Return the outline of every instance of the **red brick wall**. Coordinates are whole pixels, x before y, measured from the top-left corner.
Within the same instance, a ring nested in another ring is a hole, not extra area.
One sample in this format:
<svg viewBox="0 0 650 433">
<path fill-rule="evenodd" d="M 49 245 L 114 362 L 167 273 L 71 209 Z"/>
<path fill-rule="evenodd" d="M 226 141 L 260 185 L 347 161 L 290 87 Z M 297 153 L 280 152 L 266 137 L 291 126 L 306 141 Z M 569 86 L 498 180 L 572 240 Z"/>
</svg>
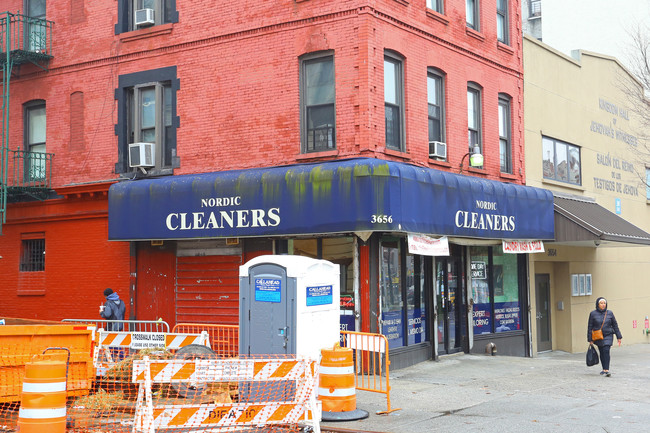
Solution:
<svg viewBox="0 0 650 433">
<path fill-rule="evenodd" d="M 0 241 L 0 284 L 2 299 L 0 306 L 0 316 L 57 320 L 69 318 L 99 319 L 98 306 L 104 302 L 103 290 L 107 287 L 113 288 L 128 305 L 129 251 L 127 242 L 107 242 L 107 200 L 86 201 L 72 198 L 43 202 L 34 202 L 11 207 Z M 43 233 L 46 241 L 45 272 L 19 272 L 22 236 L 30 233 Z"/>
<path fill-rule="evenodd" d="M 177 108 L 180 124 L 177 143 L 181 165 L 176 174 L 284 164 L 306 159 L 300 155 L 299 90 L 299 56 L 321 50 L 333 50 L 335 57 L 336 81 L 337 151 L 331 157 L 373 156 L 429 165 L 426 108 L 426 68 L 431 65 L 446 72 L 448 164 L 432 165 L 440 169 L 455 171 L 467 147 L 466 83 L 473 80 L 483 86 L 483 125 L 485 149 L 485 170 L 480 175 L 498 179 L 497 95 L 500 91 L 513 96 L 513 117 L 515 174 L 522 170 L 521 106 L 522 78 L 519 1 L 511 2 L 511 50 L 497 48 L 494 4 L 481 1 L 481 33 L 466 31 L 463 0 L 445 1 L 447 12 L 441 17 L 425 9 L 425 0 L 407 2 L 391 0 L 373 2 L 308 0 L 300 2 L 282 0 L 261 2 L 177 2 L 179 23 L 115 35 L 114 28 L 117 18 L 117 2 L 85 2 L 85 21 L 71 25 L 69 2 L 48 3 L 48 18 L 55 21 L 54 58 L 46 75 L 32 65 L 22 66 L 20 78 L 12 79 L 11 124 L 11 149 L 22 145 L 22 104 L 33 99 L 46 99 L 48 111 L 47 150 L 56 154 L 54 180 L 57 185 L 112 178 L 117 155 L 115 88 L 120 74 L 177 65 L 180 83 Z M 407 154 L 384 154 L 383 77 L 383 49 L 398 51 L 405 59 Z M 70 94 L 83 92 L 85 133 L 81 151 L 76 143 L 70 146 Z"/>
</svg>

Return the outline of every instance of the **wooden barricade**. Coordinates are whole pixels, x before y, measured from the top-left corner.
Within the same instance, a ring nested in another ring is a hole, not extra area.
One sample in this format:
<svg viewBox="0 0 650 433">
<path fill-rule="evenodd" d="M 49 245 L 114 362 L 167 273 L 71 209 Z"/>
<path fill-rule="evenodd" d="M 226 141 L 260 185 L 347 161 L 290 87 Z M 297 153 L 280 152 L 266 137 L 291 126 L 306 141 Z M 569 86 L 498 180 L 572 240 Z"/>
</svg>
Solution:
<svg viewBox="0 0 650 433">
<path fill-rule="evenodd" d="M 315 433 L 320 433 L 320 410 L 316 401 L 316 383 L 318 375 L 318 365 L 314 360 L 283 358 L 249 358 L 172 360 L 154 360 L 145 357 L 133 362 L 133 382 L 139 385 L 134 422 L 134 433 L 154 433 L 158 429 L 208 429 L 212 431 L 230 431 L 236 428 L 249 428 L 284 425 L 296 425 L 300 422 L 310 425 Z M 245 397 L 240 396 L 239 401 L 223 403 L 212 401 L 178 399 L 170 403 L 154 405 L 152 386 L 167 384 L 179 386 L 191 386 L 196 390 L 216 382 L 237 382 L 240 389 L 247 389 Z M 309 413 L 319 415 L 311 418 Z"/>
<path fill-rule="evenodd" d="M 206 331 L 210 337 L 211 347 L 217 356 L 226 357 L 236 357 L 239 353 L 239 326 L 235 325 L 210 324 L 194 323 L 179 323 L 174 326 L 172 332 L 179 333 L 198 333 Z"/>
<path fill-rule="evenodd" d="M 385 336 L 381 334 L 367 333 L 348 331 L 341 331 L 341 346 L 352 349 L 354 353 L 355 389 L 360 390 L 381 393 L 386 395 L 387 403 L 387 410 L 378 412 L 376 414 L 387 414 L 401 409 L 392 409 L 390 399 L 390 386 L 389 369 L 390 363 L 388 346 L 388 342 Z"/>
</svg>

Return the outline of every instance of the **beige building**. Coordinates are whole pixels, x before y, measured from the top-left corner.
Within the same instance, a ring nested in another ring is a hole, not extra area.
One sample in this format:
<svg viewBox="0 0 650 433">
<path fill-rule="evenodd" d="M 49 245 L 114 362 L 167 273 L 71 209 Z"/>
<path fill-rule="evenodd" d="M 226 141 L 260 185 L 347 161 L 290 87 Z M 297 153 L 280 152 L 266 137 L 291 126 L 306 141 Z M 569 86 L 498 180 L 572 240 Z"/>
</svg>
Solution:
<svg viewBox="0 0 650 433">
<path fill-rule="evenodd" d="M 646 182 L 650 160 L 641 153 L 640 125 L 622 84 L 639 85 L 615 58 L 584 51 L 579 51 L 579 58 L 572 58 L 526 35 L 524 41 L 525 98 L 524 115 L 527 185 L 553 190 L 555 198 L 555 242 L 545 243 L 545 253 L 531 254 L 529 266 L 531 315 L 532 353 L 550 350 L 581 352 L 587 349 L 587 318 L 598 296 L 607 297 L 610 308 L 615 314 L 626 344 L 650 342 L 650 335 L 646 329 L 650 312 L 650 289 L 647 276 L 650 271 L 650 209 Z"/>
</svg>

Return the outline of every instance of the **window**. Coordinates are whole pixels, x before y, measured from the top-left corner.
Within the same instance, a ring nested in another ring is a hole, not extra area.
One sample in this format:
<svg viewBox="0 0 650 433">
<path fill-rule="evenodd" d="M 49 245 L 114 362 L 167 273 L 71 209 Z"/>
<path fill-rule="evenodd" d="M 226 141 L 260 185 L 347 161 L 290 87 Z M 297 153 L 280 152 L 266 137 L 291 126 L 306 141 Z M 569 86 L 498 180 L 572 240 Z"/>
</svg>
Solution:
<svg viewBox="0 0 650 433">
<path fill-rule="evenodd" d="M 422 343 L 429 340 L 426 306 L 425 272 L 424 257 L 408 254 L 405 239 L 385 236 L 382 240 L 380 247 L 380 287 L 381 309 L 380 332 L 385 335 L 388 341 L 389 348 L 394 348 Z"/>
<path fill-rule="evenodd" d="M 427 0 L 426 5 L 427 3 L 427 8 L 431 9 L 442 14 L 443 12 L 444 14 L 443 5 L 443 0 Z"/>
<path fill-rule="evenodd" d="M 529 17 L 540 17 L 541 15 L 541 0 L 530 0 L 529 6 L 530 8 L 529 13 Z"/>
<path fill-rule="evenodd" d="M 46 159 L 45 155 L 46 149 L 46 108 L 45 101 L 39 100 L 25 104 L 24 151 L 25 149 L 24 162 L 24 180 L 27 182 L 44 180 L 46 175 Z"/>
<path fill-rule="evenodd" d="M 301 73 L 302 129 L 303 152 L 315 152 L 336 149 L 335 122 L 335 96 L 334 63 L 332 55 L 326 57 L 314 58 L 303 60 L 301 66 Z"/>
<path fill-rule="evenodd" d="M 38 20 L 31 20 L 26 23 L 26 34 L 28 38 L 28 50 L 37 52 L 44 51 L 47 45 L 46 37 L 47 35 L 46 31 L 47 29 L 45 21 L 46 17 L 46 0 L 25 0 L 25 9 L 29 17 L 37 19 Z"/>
<path fill-rule="evenodd" d="M 472 246 L 470 250 L 470 256 L 472 273 L 471 282 L 472 297 L 474 302 L 473 309 L 474 322 L 473 327 L 474 335 L 515 331 L 522 331 L 522 306 L 520 302 L 520 280 L 525 268 L 525 255 L 509 254 L 504 254 L 501 246 L 490 247 L 480 246 Z"/>
<path fill-rule="evenodd" d="M 127 32 L 153 25 L 159 25 L 167 23 L 174 23 L 178 22 L 178 13 L 176 9 L 176 0 L 118 0 L 118 22 L 115 28 L 115 33 L 118 34 Z M 136 11 L 143 11 L 138 13 L 139 18 L 145 17 L 148 12 L 143 12 L 148 9 L 153 15 L 153 24 L 148 23 L 136 24 Z"/>
<path fill-rule="evenodd" d="M 500 168 L 502 173 L 508 173 L 512 174 L 512 156 L 511 131 L 510 98 L 506 95 L 499 95 L 498 113 L 499 129 Z"/>
<path fill-rule="evenodd" d="M 497 0 L 497 40 L 505 44 L 509 44 L 509 25 L 508 0 Z"/>
<path fill-rule="evenodd" d="M 434 72 L 430 71 L 428 74 L 427 90 L 428 96 L 428 121 L 429 141 L 437 141 L 444 142 L 444 105 L 443 82 L 442 76 Z"/>
<path fill-rule="evenodd" d="M 577 185 L 581 185 L 580 154 L 580 148 L 576 146 L 557 140 L 547 137 L 542 137 L 542 143 L 543 153 L 542 157 L 543 171 L 543 178 L 550 179 Z"/>
<path fill-rule="evenodd" d="M 466 26 L 474 30 L 480 31 L 479 22 L 479 9 L 478 0 L 466 0 Z"/>
<path fill-rule="evenodd" d="M 136 168 L 130 168 L 128 154 L 129 144 L 141 142 L 154 143 L 154 167 L 146 170 L 150 174 L 172 174 L 171 169 L 178 167 L 179 163 L 176 153 L 176 132 L 179 122 L 176 116 L 176 92 L 179 87 L 179 82 L 176 78 L 176 67 L 170 67 L 147 71 L 119 76 L 119 87 L 116 92 L 118 99 L 118 139 L 119 147 L 116 173 L 133 172 Z"/>
<path fill-rule="evenodd" d="M 45 271 L 45 238 L 40 238 L 38 239 L 23 239 L 21 246 L 20 267 L 20 271 L 25 272 L 30 272 Z"/>
<path fill-rule="evenodd" d="M 649 200 L 650 200 L 650 168 L 646 167 L 646 199 Z"/>
<path fill-rule="evenodd" d="M 403 126 L 403 92 L 402 69 L 402 61 L 394 56 L 390 55 L 386 55 L 384 59 L 384 86 L 385 108 L 385 126 L 386 148 L 399 151 L 404 151 Z"/>
<path fill-rule="evenodd" d="M 481 109 L 481 97 L 480 90 L 473 84 L 469 84 L 467 92 L 468 116 L 468 138 L 469 152 L 472 152 L 474 147 L 478 146 L 482 153 Z"/>
</svg>

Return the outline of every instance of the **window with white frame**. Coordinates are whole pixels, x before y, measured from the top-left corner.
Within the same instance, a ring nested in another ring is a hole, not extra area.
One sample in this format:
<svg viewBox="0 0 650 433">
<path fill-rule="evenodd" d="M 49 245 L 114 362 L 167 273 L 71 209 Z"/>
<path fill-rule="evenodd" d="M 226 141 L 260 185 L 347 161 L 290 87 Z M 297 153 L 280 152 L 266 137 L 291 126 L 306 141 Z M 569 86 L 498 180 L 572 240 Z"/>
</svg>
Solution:
<svg viewBox="0 0 650 433">
<path fill-rule="evenodd" d="M 466 0 L 466 23 L 467 27 L 480 32 L 479 7 L 479 0 Z"/>
<path fill-rule="evenodd" d="M 428 113 L 428 133 L 430 150 L 433 142 L 445 142 L 444 117 L 444 96 L 443 75 L 434 70 L 430 69 L 427 76 L 427 91 Z M 447 159 L 440 156 L 438 157 L 442 159 Z"/>
<path fill-rule="evenodd" d="M 565 142 L 548 137 L 542 137 L 542 152 L 543 176 L 544 178 L 568 183 L 576 185 L 581 185 L 581 159 L 579 147 Z"/>
<path fill-rule="evenodd" d="M 118 34 L 161 24 L 178 22 L 178 13 L 176 9 L 176 0 L 118 0 L 118 20 L 115 33 Z"/>
<path fill-rule="evenodd" d="M 444 1 L 442 0 L 427 0 L 426 5 L 427 3 L 427 8 L 431 9 L 442 14 L 443 12 L 444 14 L 443 5 Z"/>
<path fill-rule="evenodd" d="M 24 181 L 28 182 L 45 180 L 46 172 L 46 160 L 45 156 L 46 148 L 46 105 L 44 100 L 37 100 L 25 104 L 24 151 Z"/>
<path fill-rule="evenodd" d="M 314 152 L 332 150 L 336 148 L 335 109 L 335 87 L 334 60 L 332 55 L 319 57 L 307 57 L 301 61 L 301 95 L 302 131 L 301 138 L 303 152 Z"/>
<path fill-rule="evenodd" d="M 481 153 L 483 153 L 482 148 L 481 112 L 481 92 L 480 87 L 474 83 L 469 83 L 467 91 L 468 125 L 468 145 L 469 153 L 473 151 L 474 147 L 478 146 Z"/>
<path fill-rule="evenodd" d="M 497 0 L 497 40 L 505 44 L 509 44 L 509 21 L 508 0 Z"/>
<path fill-rule="evenodd" d="M 512 174 L 512 155 L 511 132 L 511 99 L 508 95 L 500 94 L 499 96 L 498 111 L 499 133 L 500 166 L 500 171 L 503 173 L 507 173 Z"/>
<path fill-rule="evenodd" d="M 404 121 L 403 92 L 403 63 L 401 59 L 395 55 L 387 53 L 384 58 L 384 86 L 385 108 L 385 128 L 386 148 L 391 150 L 404 151 L 404 134 L 403 125 Z"/>
</svg>

